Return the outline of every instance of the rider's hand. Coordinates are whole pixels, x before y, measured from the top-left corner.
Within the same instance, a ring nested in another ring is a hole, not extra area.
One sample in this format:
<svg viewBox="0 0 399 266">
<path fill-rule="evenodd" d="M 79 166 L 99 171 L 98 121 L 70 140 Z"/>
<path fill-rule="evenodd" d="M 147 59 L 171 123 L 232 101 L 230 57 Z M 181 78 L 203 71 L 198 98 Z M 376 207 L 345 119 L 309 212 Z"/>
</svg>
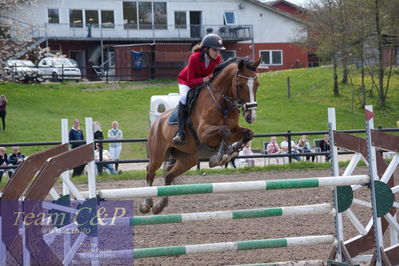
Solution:
<svg viewBox="0 0 399 266">
<path fill-rule="evenodd" d="M 212 76 L 208 76 L 203 78 L 203 82 L 206 83 L 210 81 L 211 77 Z"/>
</svg>

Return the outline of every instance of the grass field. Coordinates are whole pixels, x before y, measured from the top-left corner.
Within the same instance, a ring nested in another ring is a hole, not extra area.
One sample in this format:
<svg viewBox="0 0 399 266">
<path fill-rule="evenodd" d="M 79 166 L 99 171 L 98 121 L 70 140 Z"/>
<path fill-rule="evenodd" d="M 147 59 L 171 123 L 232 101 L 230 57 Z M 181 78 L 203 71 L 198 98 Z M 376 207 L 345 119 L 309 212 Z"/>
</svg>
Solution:
<svg viewBox="0 0 399 266">
<path fill-rule="evenodd" d="M 84 117 L 92 117 L 96 121 L 100 121 L 105 135 L 110 127 L 113 120 L 118 120 L 125 138 L 141 138 L 146 137 L 148 130 L 149 109 L 150 97 L 154 95 L 162 95 L 172 92 L 177 92 L 177 83 L 173 80 L 165 81 L 100 83 L 60 83 L 28 84 L 0 83 L 0 94 L 5 94 L 9 102 L 7 108 L 7 126 L 6 131 L 0 131 L 0 143 L 44 141 L 55 141 L 60 140 L 60 119 L 65 118 L 69 119 L 71 125 L 74 118 L 80 119 L 84 128 Z M 353 75 L 353 84 L 340 85 L 340 97 L 332 97 L 332 70 L 329 66 L 319 68 L 299 69 L 266 73 L 260 75 L 260 87 L 257 94 L 258 107 L 257 120 L 253 125 L 246 125 L 257 133 L 275 133 L 288 131 L 312 131 L 327 130 L 327 107 L 336 107 L 338 129 L 364 129 L 364 116 L 359 101 L 359 79 Z M 377 115 L 375 119 L 375 125 L 385 127 L 396 127 L 396 122 L 399 118 L 399 72 L 397 69 L 391 80 L 390 89 L 386 109 L 375 108 Z M 123 144 L 122 159 L 136 159 L 145 157 L 145 144 Z M 43 147 L 23 147 L 22 152 L 28 154 L 43 149 Z M 287 76 L 291 81 L 291 98 L 287 99 Z M 367 103 L 375 105 L 378 98 L 368 96 Z M 253 147 L 260 148 L 262 139 L 258 139 L 254 141 Z M 372 81 L 367 80 L 369 88 Z M 240 124 L 245 125 L 244 120 Z"/>
</svg>

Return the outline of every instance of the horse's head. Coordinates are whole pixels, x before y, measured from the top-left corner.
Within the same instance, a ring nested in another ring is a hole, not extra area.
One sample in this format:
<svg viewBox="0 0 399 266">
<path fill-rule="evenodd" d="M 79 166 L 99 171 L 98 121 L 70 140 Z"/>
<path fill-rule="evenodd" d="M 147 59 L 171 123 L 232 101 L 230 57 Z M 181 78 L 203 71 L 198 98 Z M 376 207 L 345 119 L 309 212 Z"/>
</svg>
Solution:
<svg viewBox="0 0 399 266">
<path fill-rule="evenodd" d="M 257 77 L 256 70 L 260 63 L 260 58 L 255 61 L 251 61 L 247 58 L 242 58 L 237 62 L 238 68 L 237 66 L 236 76 L 233 80 L 233 89 L 232 93 L 234 98 L 238 99 L 238 103 L 242 106 L 242 112 L 245 119 L 247 123 L 253 123 L 256 119 L 256 107 L 257 109 L 256 94 L 259 83 Z"/>
</svg>

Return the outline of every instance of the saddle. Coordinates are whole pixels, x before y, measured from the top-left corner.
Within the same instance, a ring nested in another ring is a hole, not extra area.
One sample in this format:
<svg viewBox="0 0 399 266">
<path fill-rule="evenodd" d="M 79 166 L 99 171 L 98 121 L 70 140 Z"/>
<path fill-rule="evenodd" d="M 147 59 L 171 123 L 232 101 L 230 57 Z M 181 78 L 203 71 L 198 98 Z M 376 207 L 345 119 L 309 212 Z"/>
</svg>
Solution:
<svg viewBox="0 0 399 266">
<path fill-rule="evenodd" d="M 187 101 L 186 105 L 187 111 L 187 125 L 190 125 L 191 122 L 190 115 L 198 97 L 201 90 L 204 86 L 202 85 L 200 85 L 188 91 L 187 96 Z M 168 119 L 168 124 L 171 125 L 177 125 L 177 119 L 178 109 L 179 108 L 175 107 L 170 115 Z"/>
</svg>

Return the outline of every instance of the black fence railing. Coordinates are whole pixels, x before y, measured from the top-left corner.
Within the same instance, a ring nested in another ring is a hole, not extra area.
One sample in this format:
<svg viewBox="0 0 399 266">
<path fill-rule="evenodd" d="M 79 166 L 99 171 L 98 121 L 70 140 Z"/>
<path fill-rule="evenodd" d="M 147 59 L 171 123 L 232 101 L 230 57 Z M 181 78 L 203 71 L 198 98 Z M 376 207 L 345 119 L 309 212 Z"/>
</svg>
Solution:
<svg viewBox="0 0 399 266">
<path fill-rule="evenodd" d="M 271 154 L 267 154 L 264 152 L 264 148 L 260 149 L 252 149 L 259 154 L 244 156 L 238 156 L 237 159 L 254 158 L 283 158 L 288 157 L 291 164 L 292 158 L 296 156 L 304 157 L 309 156 L 328 155 L 330 152 L 318 152 L 296 153 L 292 153 L 289 146 L 287 153 Z M 288 131 L 286 132 L 259 134 L 255 134 L 253 138 L 262 138 L 283 136 L 287 136 L 288 138 L 287 142 L 290 144 L 293 136 L 299 136 L 303 135 L 310 136 L 318 136 L 328 134 L 328 131 L 295 132 Z M 0 147 L 23 146 L 52 146 L 61 144 L 61 141 L 50 141 L 48 142 L 32 142 L 10 143 L 0 143 Z M 95 143 L 143 143 L 147 142 L 147 138 L 137 138 L 135 139 L 124 139 L 120 140 L 102 139 L 97 139 L 93 142 Z M 147 158 L 137 159 L 110 161 L 103 161 L 102 159 L 96 162 L 96 164 L 110 164 L 117 163 L 121 164 L 134 163 L 145 163 L 149 161 Z M 351 133 L 349 134 L 365 133 L 366 130 L 356 129 L 354 130 L 343 130 L 340 132 Z M 378 130 L 385 132 L 399 132 L 399 129 L 395 128 L 386 128 L 378 127 Z M 13 169 L 18 166 L 0 166 L 0 169 Z M 337 154 L 353 154 L 353 152 L 340 150 Z M 85 144 L 85 141 L 69 141 L 70 144 L 74 143 Z M 200 162 L 204 162 L 209 161 L 210 158 L 200 159 Z M 198 164 L 197 169 L 201 166 Z M 381 152 L 385 152 L 382 149 Z M 94 150 L 94 143 L 93 147 Z"/>
</svg>

